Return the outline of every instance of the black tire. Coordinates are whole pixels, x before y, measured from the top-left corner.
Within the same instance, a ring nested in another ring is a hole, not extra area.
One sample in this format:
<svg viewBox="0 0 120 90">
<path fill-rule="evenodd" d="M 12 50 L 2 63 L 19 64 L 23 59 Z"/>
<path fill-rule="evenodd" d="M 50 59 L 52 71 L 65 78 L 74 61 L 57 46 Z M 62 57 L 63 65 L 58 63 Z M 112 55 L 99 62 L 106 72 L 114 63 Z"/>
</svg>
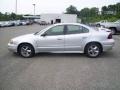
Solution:
<svg viewBox="0 0 120 90">
<path fill-rule="evenodd" d="M 97 43 L 91 43 L 87 44 L 87 46 L 85 48 L 85 52 L 86 56 L 93 58 L 95 58 L 101 55 L 102 51 L 102 49 L 101 45 L 100 45 Z M 92 46 L 94 49 L 91 49 Z M 95 48 L 96 48 L 96 49 L 95 50 Z"/>
<path fill-rule="evenodd" d="M 114 28 L 110 28 L 112 35 L 115 35 L 116 33 L 116 29 Z"/>
<path fill-rule="evenodd" d="M 32 45 L 28 44 L 21 44 L 18 48 L 18 54 L 21 56 L 25 58 L 29 58 L 34 56 L 35 52 L 35 51 Z M 25 56 L 25 54 L 26 54 L 26 55 Z"/>
<path fill-rule="evenodd" d="M 102 25 L 98 24 L 97 23 L 96 27 L 100 27 Z"/>
</svg>

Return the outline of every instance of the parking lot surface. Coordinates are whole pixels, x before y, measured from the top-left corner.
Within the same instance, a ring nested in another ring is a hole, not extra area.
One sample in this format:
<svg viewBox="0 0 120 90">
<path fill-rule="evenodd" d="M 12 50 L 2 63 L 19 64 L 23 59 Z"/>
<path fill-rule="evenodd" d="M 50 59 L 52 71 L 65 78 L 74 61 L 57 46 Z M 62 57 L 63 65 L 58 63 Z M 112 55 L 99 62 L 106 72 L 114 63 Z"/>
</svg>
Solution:
<svg viewBox="0 0 120 90">
<path fill-rule="evenodd" d="M 31 58 L 23 58 L 19 56 L 8 51 L 7 46 L 7 44 L 11 38 L 21 35 L 38 31 L 39 31 L 47 26 L 33 25 L 29 25 L 31 26 L 22 26 L 12 27 L 0 28 L 0 90 L 120 90 L 120 35 L 116 35 L 112 37 L 115 39 L 115 44 L 114 49 L 110 51 L 102 54 L 100 57 L 96 58 L 89 58 L 87 57 L 83 54 L 56 54 L 44 53 L 35 55 L 35 57 Z"/>
</svg>

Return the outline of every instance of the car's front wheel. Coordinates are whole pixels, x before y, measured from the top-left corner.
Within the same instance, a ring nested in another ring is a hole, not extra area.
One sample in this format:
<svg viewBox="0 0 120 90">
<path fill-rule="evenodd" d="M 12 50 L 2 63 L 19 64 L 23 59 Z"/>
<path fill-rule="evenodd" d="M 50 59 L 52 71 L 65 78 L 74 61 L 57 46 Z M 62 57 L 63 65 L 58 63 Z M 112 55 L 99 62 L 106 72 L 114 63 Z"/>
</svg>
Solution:
<svg viewBox="0 0 120 90">
<path fill-rule="evenodd" d="M 18 53 L 23 57 L 28 58 L 34 56 L 35 53 L 34 50 L 33 46 L 29 44 L 21 44 L 18 49 Z"/>
<path fill-rule="evenodd" d="M 91 43 L 87 45 L 85 49 L 85 53 L 88 57 L 92 57 L 93 58 L 97 57 L 102 53 L 102 49 L 100 45 L 97 43 Z"/>
</svg>

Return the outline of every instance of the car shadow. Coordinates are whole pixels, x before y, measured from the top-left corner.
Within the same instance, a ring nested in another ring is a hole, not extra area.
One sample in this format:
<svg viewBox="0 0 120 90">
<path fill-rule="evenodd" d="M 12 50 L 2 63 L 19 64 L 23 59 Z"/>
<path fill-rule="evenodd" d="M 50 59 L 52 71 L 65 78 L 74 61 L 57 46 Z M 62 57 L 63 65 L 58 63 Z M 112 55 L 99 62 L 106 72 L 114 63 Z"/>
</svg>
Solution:
<svg viewBox="0 0 120 90">
<path fill-rule="evenodd" d="M 85 55 L 80 53 L 39 53 L 34 56 L 36 57 L 85 57 Z"/>
<path fill-rule="evenodd" d="M 119 32 L 114 35 L 120 35 L 120 32 Z"/>
<path fill-rule="evenodd" d="M 112 52 L 103 52 L 100 57 L 101 58 L 105 58 L 110 59 L 108 58 L 112 59 L 110 58 L 116 58 L 117 57 L 115 53 L 111 51 Z"/>
<path fill-rule="evenodd" d="M 47 58 L 45 57 L 49 58 L 47 57 L 52 58 L 54 57 L 57 58 L 55 57 L 60 58 L 72 58 L 70 57 L 75 58 L 87 58 L 94 59 L 96 58 L 91 58 L 86 56 L 85 54 L 81 53 L 39 53 L 34 56 L 37 58 Z M 98 58 L 97 56 L 98 59 L 102 58 L 100 59 L 107 58 L 105 59 L 111 58 L 115 58 L 116 57 L 114 53 L 112 52 L 103 52 Z"/>
<path fill-rule="evenodd" d="M 82 59 L 86 58 L 87 60 L 87 58 L 92 59 L 110 59 L 108 58 L 112 59 L 110 58 L 116 58 L 117 57 L 116 54 L 115 54 L 112 52 L 106 52 L 102 53 L 99 57 L 95 58 L 90 58 L 85 55 L 86 54 L 80 53 L 38 53 L 33 56 L 35 57 L 32 57 L 32 59 L 39 58 L 45 59 L 46 58 L 67 58 L 65 59 L 70 58 L 74 58 L 72 59 L 77 58 L 82 58 Z M 25 58 L 20 56 L 16 53 L 8 53 L 10 54 L 6 57 L 11 57 L 12 55 L 12 58 L 17 58 L 30 59 L 30 58 Z M 4 56 L 4 58 L 5 58 L 5 57 Z"/>
</svg>

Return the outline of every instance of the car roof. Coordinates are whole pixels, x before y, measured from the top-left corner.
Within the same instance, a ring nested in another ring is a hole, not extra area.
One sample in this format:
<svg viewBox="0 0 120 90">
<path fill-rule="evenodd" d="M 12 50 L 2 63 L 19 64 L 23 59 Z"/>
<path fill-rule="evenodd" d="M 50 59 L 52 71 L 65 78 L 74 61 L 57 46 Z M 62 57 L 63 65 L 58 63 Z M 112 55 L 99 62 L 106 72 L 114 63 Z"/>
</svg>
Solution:
<svg viewBox="0 0 120 90">
<path fill-rule="evenodd" d="M 88 28 L 90 32 L 95 31 L 95 29 L 94 31 L 92 27 L 91 29 L 91 27 L 84 24 L 76 23 L 56 23 L 58 24 L 49 25 L 51 26 L 44 28 L 46 29 L 41 30 L 40 33 L 41 33 L 53 27 L 61 25 L 79 25 L 87 28 L 87 30 Z"/>
<path fill-rule="evenodd" d="M 56 23 L 58 24 L 54 24 L 51 26 L 63 25 L 78 25 L 91 29 L 91 27 L 84 24 L 78 23 Z"/>
<path fill-rule="evenodd" d="M 82 25 L 79 23 L 58 23 L 53 25 L 70 25 L 68 24 L 77 25 Z"/>
</svg>

